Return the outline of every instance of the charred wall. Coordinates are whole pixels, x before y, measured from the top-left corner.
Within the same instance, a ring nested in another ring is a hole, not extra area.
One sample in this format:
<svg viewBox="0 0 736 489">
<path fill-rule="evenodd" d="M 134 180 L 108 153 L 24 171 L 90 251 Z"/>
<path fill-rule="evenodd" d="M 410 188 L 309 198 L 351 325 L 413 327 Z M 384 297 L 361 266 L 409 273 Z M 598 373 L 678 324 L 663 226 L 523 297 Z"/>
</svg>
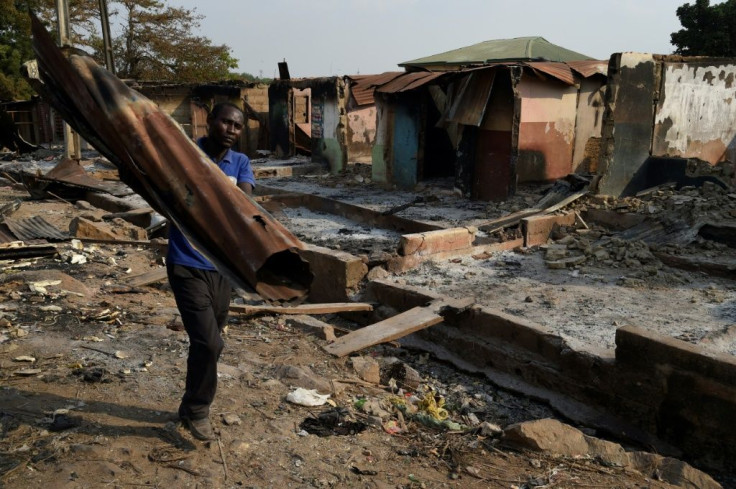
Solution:
<svg viewBox="0 0 736 489">
<path fill-rule="evenodd" d="M 658 169 L 669 163 L 681 167 L 703 167 L 699 165 L 682 165 L 686 161 L 704 162 L 712 168 L 708 173 L 715 173 L 729 181 L 733 181 L 733 166 L 736 161 L 736 130 L 732 122 L 736 114 L 736 85 L 736 60 L 720 58 L 688 58 L 636 53 L 619 53 L 612 56 L 609 65 L 609 81 L 605 98 L 606 104 L 601 151 L 599 192 L 616 196 L 629 195 L 649 186 L 659 184 Z"/>
</svg>

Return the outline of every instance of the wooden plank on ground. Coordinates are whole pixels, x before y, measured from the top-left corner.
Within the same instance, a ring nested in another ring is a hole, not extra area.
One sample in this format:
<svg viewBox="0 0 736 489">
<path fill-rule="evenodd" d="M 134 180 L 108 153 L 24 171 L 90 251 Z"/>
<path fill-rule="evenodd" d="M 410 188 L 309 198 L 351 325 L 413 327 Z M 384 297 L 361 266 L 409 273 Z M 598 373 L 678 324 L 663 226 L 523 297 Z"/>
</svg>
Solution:
<svg viewBox="0 0 736 489">
<path fill-rule="evenodd" d="M 327 352 L 336 356 L 342 357 L 351 353 L 377 344 L 391 341 L 405 336 L 443 321 L 443 317 L 439 315 L 436 307 L 416 307 L 397 315 L 362 328 L 339 338 L 334 342 L 324 347 Z"/>
<path fill-rule="evenodd" d="M 167 272 L 165 267 L 160 267 L 145 273 L 131 277 L 126 281 L 126 285 L 133 287 L 138 287 L 146 285 L 160 281 L 167 277 Z"/>
<path fill-rule="evenodd" d="M 485 232 L 492 232 L 500 229 L 518 224 L 523 218 L 542 213 L 544 209 L 531 208 L 533 209 L 525 209 L 481 224 L 477 226 L 478 229 Z"/>
<path fill-rule="evenodd" d="M 370 304 L 364 303 L 323 303 L 319 304 L 304 304 L 296 306 L 281 306 L 259 305 L 230 305 L 230 311 L 236 313 L 250 315 L 262 313 L 283 314 L 327 314 L 344 312 L 365 311 L 372 311 L 374 307 Z"/>
<path fill-rule="evenodd" d="M 588 194 L 590 190 L 583 189 L 567 197 L 556 204 L 549 207 L 544 210 L 544 213 L 547 214 L 554 212 L 560 209 L 584 196 Z"/>
</svg>

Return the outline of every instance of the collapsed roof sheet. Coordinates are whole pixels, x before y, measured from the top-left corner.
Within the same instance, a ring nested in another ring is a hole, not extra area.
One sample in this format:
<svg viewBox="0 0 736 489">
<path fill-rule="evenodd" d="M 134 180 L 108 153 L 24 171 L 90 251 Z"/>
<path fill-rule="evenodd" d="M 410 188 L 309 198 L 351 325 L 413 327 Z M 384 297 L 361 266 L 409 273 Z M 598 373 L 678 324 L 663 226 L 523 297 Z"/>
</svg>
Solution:
<svg viewBox="0 0 736 489">
<path fill-rule="evenodd" d="M 387 83 L 404 74 L 404 72 L 387 72 L 376 75 L 352 75 L 346 77 L 351 81 L 350 88 L 352 94 L 356 101 L 357 105 L 361 106 L 374 104 L 374 92 L 376 87 Z"/>
<path fill-rule="evenodd" d="M 574 85 L 576 81 L 573 73 L 570 67 L 566 63 L 548 62 L 527 62 L 529 63 L 523 63 L 534 71 L 538 71 L 557 79 L 569 85 Z"/>
<path fill-rule="evenodd" d="M 59 240 L 67 240 L 70 238 L 69 234 L 61 231 L 56 228 L 39 216 L 23 219 L 6 218 L 5 223 L 10 230 L 19 240 L 26 241 L 31 241 L 36 239 Z"/>
<path fill-rule="evenodd" d="M 300 241 L 229 180 L 185 134 L 178 125 L 153 102 L 131 89 L 115 76 L 99 66 L 90 57 L 73 54 L 66 58 L 37 18 L 32 16 L 33 46 L 38 59 L 38 67 L 27 66 L 29 81 L 64 117 L 81 135 L 118 167 L 120 178 L 144 198 L 152 207 L 175 223 L 195 247 L 211 260 L 218 270 L 242 287 L 251 286 L 265 299 L 285 301 L 306 297 L 312 277 L 307 263 L 301 259 L 297 249 L 303 247 Z"/>
<path fill-rule="evenodd" d="M 480 126 L 483 120 L 488 103 L 495 78 L 496 70 L 480 70 L 471 73 L 461 80 L 458 86 L 457 93 L 451 106 L 447 119 L 449 121 L 465 125 Z"/>
<path fill-rule="evenodd" d="M 583 61 L 571 61 L 567 63 L 573 70 L 585 78 L 588 78 L 597 75 L 607 76 L 608 61 L 604 60 L 587 60 Z"/>
<path fill-rule="evenodd" d="M 410 73 L 402 73 L 401 76 L 395 78 L 391 81 L 377 88 L 376 91 L 383 93 L 396 93 L 408 91 L 415 89 L 432 81 L 444 75 L 446 73 L 438 72 L 412 72 Z"/>
</svg>

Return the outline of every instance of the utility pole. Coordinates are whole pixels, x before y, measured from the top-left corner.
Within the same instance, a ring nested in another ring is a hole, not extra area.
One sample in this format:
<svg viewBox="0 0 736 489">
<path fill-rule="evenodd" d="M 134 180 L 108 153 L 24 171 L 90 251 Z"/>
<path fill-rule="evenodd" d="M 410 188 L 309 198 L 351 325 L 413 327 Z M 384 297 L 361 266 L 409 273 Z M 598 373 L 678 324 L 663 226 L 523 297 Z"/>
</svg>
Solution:
<svg viewBox="0 0 736 489">
<path fill-rule="evenodd" d="M 105 62 L 107 70 L 114 74 L 115 72 L 110 30 L 109 17 L 107 7 L 107 0 L 99 0 L 99 4 L 103 41 L 103 46 L 105 57 Z"/>
<path fill-rule="evenodd" d="M 68 0 L 56 0 L 56 4 L 58 24 L 57 28 L 59 44 L 62 47 L 67 46 L 71 46 L 71 33 L 69 23 L 69 17 Z M 74 131 L 65 121 L 64 124 L 64 137 L 65 159 L 74 159 L 78 161 L 81 159 L 81 140 L 79 134 Z"/>
</svg>

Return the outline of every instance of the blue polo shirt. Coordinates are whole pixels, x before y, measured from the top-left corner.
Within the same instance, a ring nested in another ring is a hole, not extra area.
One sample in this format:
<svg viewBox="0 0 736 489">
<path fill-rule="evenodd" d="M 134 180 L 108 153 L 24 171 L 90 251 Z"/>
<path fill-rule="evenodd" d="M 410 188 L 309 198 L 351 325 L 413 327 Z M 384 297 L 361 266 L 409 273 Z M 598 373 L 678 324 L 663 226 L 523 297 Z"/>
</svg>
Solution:
<svg viewBox="0 0 736 489">
<path fill-rule="evenodd" d="M 170 221 L 170 227 L 167 258 L 167 263 L 182 265 L 205 270 L 215 270 L 215 266 L 200 253 L 194 249 L 179 229 Z M 212 160 L 234 184 L 244 182 L 255 186 L 255 181 L 249 158 L 244 154 L 229 149 L 220 162 Z M 205 138 L 201 138 L 197 142 L 198 146 L 204 150 L 203 145 Z"/>
</svg>

